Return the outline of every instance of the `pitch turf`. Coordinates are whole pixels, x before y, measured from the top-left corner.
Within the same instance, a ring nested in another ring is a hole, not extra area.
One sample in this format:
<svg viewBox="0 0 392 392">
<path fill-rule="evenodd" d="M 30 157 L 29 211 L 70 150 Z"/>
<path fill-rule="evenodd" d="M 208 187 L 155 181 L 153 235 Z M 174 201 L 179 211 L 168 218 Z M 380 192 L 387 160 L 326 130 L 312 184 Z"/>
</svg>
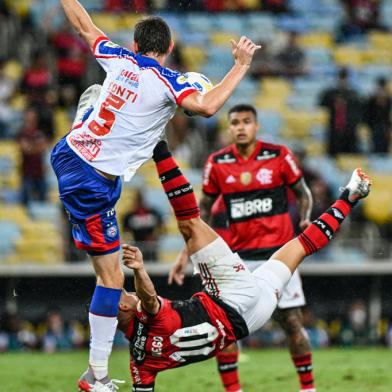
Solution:
<svg viewBox="0 0 392 392">
<path fill-rule="evenodd" d="M 392 351 L 385 349 L 334 349 L 314 352 L 315 375 L 319 392 L 392 392 Z M 0 391 L 35 392 L 76 392 L 76 380 L 86 365 L 87 351 L 55 354 L 28 353 L 0 354 Z M 242 384 L 245 392 L 275 392 L 298 391 L 297 379 L 286 350 L 246 350 L 244 358 L 240 364 Z M 161 373 L 156 382 L 156 392 L 222 392 L 216 369 L 215 359 L 201 363 Z M 128 367 L 128 352 L 119 350 L 111 356 L 111 377 L 126 379 L 127 383 L 119 391 L 130 391 Z"/>
</svg>

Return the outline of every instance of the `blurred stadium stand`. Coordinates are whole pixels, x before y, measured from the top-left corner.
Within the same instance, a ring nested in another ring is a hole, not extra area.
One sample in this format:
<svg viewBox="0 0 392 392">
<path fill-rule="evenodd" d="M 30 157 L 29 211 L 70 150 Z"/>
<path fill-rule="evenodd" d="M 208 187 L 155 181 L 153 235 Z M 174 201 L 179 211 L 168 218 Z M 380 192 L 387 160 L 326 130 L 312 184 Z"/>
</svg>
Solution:
<svg viewBox="0 0 392 392">
<path fill-rule="evenodd" d="M 103 0 L 83 0 L 97 25 L 117 43 L 130 47 L 133 26 L 144 13 L 153 12 L 164 17 L 172 28 L 180 54 L 172 63 L 173 68 L 203 72 L 214 82 L 218 81 L 232 65 L 229 40 L 245 34 L 258 41 L 266 42 L 275 54 L 290 32 L 297 32 L 306 59 L 305 74 L 294 77 L 270 75 L 256 79 L 250 75 L 244 79 L 231 99 L 216 118 L 206 120 L 199 118 L 187 120 L 191 128 L 202 135 L 204 152 L 208 153 L 225 143 L 225 109 L 236 103 L 251 101 L 257 108 L 261 125 L 260 137 L 265 140 L 285 144 L 306 155 L 303 165 L 317 173 L 335 194 L 350 172 L 358 165 L 369 171 L 374 180 L 373 194 L 363 203 L 363 208 L 343 230 L 329 249 L 303 268 L 303 272 L 314 280 L 324 276 L 341 276 L 339 289 L 344 290 L 344 276 L 351 275 L 350 288 L 355 287 L 355 276 L 359 273 L 374 290 L 366 294 L 369 301 L 386 301 L 384 286 L 392 272 L 392 154 L 373 154 L 369 127 L 362 123 L 359 130 L 360 154 L 344 154 L 333 157 L 326 154 L 326 129 L 328 122 L 327 112 L 318 105 L 321 92 L 334 84 L 340 67 L 347 66 L 350 71 L 350 81 L 364 100 L 374 91 L 376 80 L 382 76 L 390 78 L 392 74 L 392 0 L 379 1 L 379 27 L 350 37 L 341 37 L 340 29 L 345 20 L 344 6 L 337 0 L 291 0 L 287 2 L 287 12 L 275 13 L 261 10 L 260 1 L 244 1 L 243 9 L 213 14 L 204 10 L 202 1 L 189 2 L 189 8 L 179 2 L 178 9 L 173 9 L 173 2 L 159 1 L 145 1 L 145 8 L 134 14 L 130 6 L 124 11 L 110 12 Z M 64 55 L 54 43 L 54 34 L 63 30 L 64 18 L 56 0 L 0 0 L 0 60 L 3 71 L 0 75 L 0 89 L 7 84 L 13 93 L 9 96 L 0 96 L 0 102 L 8 113 L 0 113 L 0 274 L 10 288 L 17 279 L 27 280 L 39 276 L 83 277 L 92 275 L 91 267 L 84 263 L 70 263 L 68 228 L 57 197 L 56 181 L 46 161 L 49 195 L 44 202 L 34 201 L 26 206 L 20 203 L 21 172 L 21 159 L 17 136 L 23 122 L 24 110 L 32 104 L 31 94 L 24 87 L 23 77 L 37 51 L 44 52 L 51 78 L 45 103 L 53 114 L 53 135 L 47 135 L 52 143 L 67 133 L 74 116 L 79 89 L 59 79 L 58 59 Z M 160 240 L 160 263 L 150 266 L 151 270 L 164 288 L 163 277 L 182 246 L 169 205 L 151 166 L 148 162 L 130 183 L 125 184 L 123 194 L 117 208 L 120 222 L 132 202 L 137 188 L 144 187 L 148 201 L 165 216 L 166 230 Z M 83 88 L 94 82 L 100 82 L 103 76 L 94 59 L 79 48 L 78 59 L 87 67 L 81 82 Z M 201 183 L 201 159 L 197 166 L 180 156 L 181 165 L 199 193 Z M 11 294 L 3 288 L 1 298 Z M 384 310 L 392 317 L 392 310 L 387 306 Z M 371 317 L 382 319 L 380 311 Z M 388 87 L 392 94 L 392 78 Z"/>
</svg>

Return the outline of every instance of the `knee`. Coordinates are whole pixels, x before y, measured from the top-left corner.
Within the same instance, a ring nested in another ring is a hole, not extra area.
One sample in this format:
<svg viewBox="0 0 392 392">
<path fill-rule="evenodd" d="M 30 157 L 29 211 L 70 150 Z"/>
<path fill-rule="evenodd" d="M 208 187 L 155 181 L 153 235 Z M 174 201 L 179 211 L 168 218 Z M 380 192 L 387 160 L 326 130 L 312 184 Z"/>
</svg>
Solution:
<svg viewBox="0 0 392 392">
<path fill-rule="evenodd" d="M 118 259 L 118 255 L 112 254 L 114 255 L 104 255 L 108 257 L 94 257 L 93 260 L 95 270 L 97 278 L 97 285 L 110 288 L 122 288 L 124 283 L 124 274 L 121 267 Z"/>
<path fill-rule="evenodd" d="M 289 338 L 296 340 L 300 340 L 307 339 L 307 335 L 303 325 L 302 316 L 302 312 L 298 309 L 294 310 L 284 311 L 280 318 L 280 324 Z"/>
<path fill-rule="evenodd" d="M 236 343 L 233 343 L 229 345 L 219 352 L 226 354 L 230 354 L 237 353 L 239 351 Z"/>
<path fill-rule="evenodd" d="M 97 276 L 97 283 L 105 287 L 112 288 L 122 288 L 124 284 L 124 276 L 123 272 L 120 268 L 116 269 L 103 271 Z"/>
</svg>

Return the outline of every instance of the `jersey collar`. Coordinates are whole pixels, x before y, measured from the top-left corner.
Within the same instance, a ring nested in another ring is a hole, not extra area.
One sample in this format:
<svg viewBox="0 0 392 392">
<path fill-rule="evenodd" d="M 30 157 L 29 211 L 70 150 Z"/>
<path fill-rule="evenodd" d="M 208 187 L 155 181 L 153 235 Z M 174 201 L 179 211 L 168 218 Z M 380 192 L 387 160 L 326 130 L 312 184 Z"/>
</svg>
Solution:
<svg viewBox="0 0 392 392">
<path fill-rule="evenodd" d="M 139 53 L 137 54 L 136 54 L 135 58 L 137 62 L 140 67 L 153 67 L 160 66 L 159 62 L 156 60 L 150 57 L 142 55 Z"/>
<path fill-rule="evenodd" d="M 233 153 L 237 160 L 239 161 L 248 162 L 255 159 L 261 148 L 262 144 L 263 143 L 259 140 L 256 140 L 256 144 L 255 149 L 251 155 L 247 159 L 242 157 L 239 153 L 236 145 L 234 143 L 232 146 Z"/>
</svg>

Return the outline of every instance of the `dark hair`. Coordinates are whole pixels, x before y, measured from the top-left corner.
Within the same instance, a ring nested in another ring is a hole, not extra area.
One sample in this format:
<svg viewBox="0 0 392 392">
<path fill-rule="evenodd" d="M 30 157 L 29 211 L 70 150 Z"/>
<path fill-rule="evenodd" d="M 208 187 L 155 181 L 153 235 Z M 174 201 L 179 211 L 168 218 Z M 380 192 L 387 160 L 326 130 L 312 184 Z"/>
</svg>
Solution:
<svg viewBox="0 0 392 392">
<path fill-rule="evenodd" d="M 237 104 L 229 109 L 228 114 L 229 117 L 231 113 L 246 112 L 252 112 L 256 120 L 257 118 L 257 112 L 253 105 L 246 104 Z"/>
<path fill-rule="evenodd" d="M 134 40 L 138 46 L 138 52 L 142 54 L 155 53 L 159 55 L 163 55 L 168 53 L 171 40 L 171 34 L 170 29 L 166 22 L 161 17 L 151 16 L 141 20 L 136 24 L 134 34 Z"/>
</svg>

